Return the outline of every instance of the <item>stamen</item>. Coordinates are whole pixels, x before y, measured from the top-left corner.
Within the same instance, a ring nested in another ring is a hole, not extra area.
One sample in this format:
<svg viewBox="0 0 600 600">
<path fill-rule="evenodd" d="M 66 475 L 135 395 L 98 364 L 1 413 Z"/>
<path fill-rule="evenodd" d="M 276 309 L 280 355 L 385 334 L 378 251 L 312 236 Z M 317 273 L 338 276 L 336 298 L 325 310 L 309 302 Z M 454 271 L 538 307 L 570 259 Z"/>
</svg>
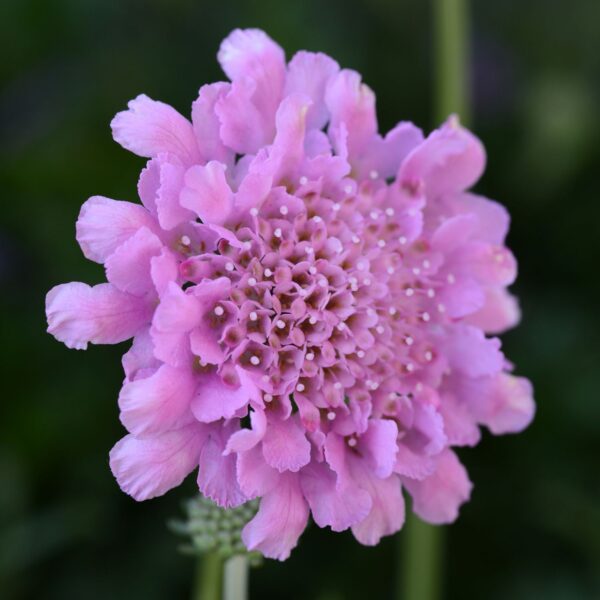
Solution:
<svg viewBox="0 0 600 600">
<path fill-rule="evenodd" d="M 280 214 L 285 216 L 286 215 L 288 214 L 289 210 L 287 206 L 283 205 L 282 205 L 279 210 Z"/>
<path fill-rule="evenodd" d="M 435 290 L 431 288 L 427 290 L 427 295 L 429 298 L 433 298 L 435 295 Z"/>
<path fill-rule="evenodd" d="M 352 238 L 352 242 L 356 244 L 360 243 L 360 238 L 356 235 L 355 234 Z"/>
<path fill-rule="evenodd" d="M 351 185 L 347 185 L 346 187 L 345 185 L 344 192 L 348 195 L 352 193 L 353 189 Z"/>
<path fill-rule="evenodd" d="M 388 310 L 389 314 L 392 316 L 396 315 L 397 313 L 397 309 L 394 307 L 390 307 Z"/>
<path fill-rule="evenodd" d="M 433 353 L 430 351 L 426 351 L 424 355 L 426 361 L 430 362 L 433 358 Z"/>
<path fill-rule="evenodd" d="M 373 220 L 377 220 L 379 216 L 379 215 L 378 211 L 374 210 L 370 212 L 370 216 Z"/>
<path fill-rule="evenodd" d="M 224 308 L 221 306 L 216 306 L 214 309 L 214 314 L 218 316 L 222 316 L 224 313 Z"/>
<path fill-rule="evenodd" d="M 253 312 L 250 312 L 249 317 L 251 321 L 257 321 L 258 317 L 257 313 L 255 311 L 251 311 Z"/>
<path fill-rule="evenodd" d="M 264 401 L 268 403 L 270 403 L 273 399 L 273 395 L 269 393 L 265 393 L 263 397 Z"/>
<path fill-rule="evenodd" d="M 356 353 L 359 358 L 363 358 L 365 356 L 365 352 L 362 350 L 358 350 L 357 353 Z"/>
<path fill-rule="evenodd" d="M 318 272 L 316 267 L 315 266 L 311 266 L 310 268 L 309 266 L 309 272 L 311 275 L 315 275 Z"/>
<path fill-rule="evenodd" d="M 191 244 L 191 240 L 187 235 L 183 235 L 181 238 L 181 244 L 185 246 L 189 246 Z"/>
<path fill-rule="evenodd" d="M 310 352 L 305 355 L 305 359 L 308 361 L 310 361 L 314 360 L 315 356 L 314 353 Z"/>
<path fill-rule="evenodd" d="M 257 283 L 257 281 L 254 277 L 250 277 L 248 280 L 248 284 L 251 286 L 255 286 Z"/>
<path fill-rule="evenodd" d="M 398 241 L 401 245 L 405 245 L 407 242 L 407 238 L 404 236 L 400 236 L 398 239 Z"/>
<path fill-rule="evenodd" d="M 349 438 L 347 442 L 349 447 L 354 447 L 357 445 L 357 441 L 356 438 Z"/>
<path fill-rule="evenodd" d="M 442 313 L 444 313 L 446 309 L 445 305 L 441 303 L 437 306 L 439 312 Z"/>
<path fill-rule="evenodd" d="M 392 216 L 396 213 L 395 212 L 393 208 L 389 207 L 390 208 L 386 208 L 385 212 L 387 216 L 391 217 Z"/>
<path fill-rule="evenodd" d="M 406 296 L 408 297 L 412 297 L 414 294 L 414 289 L 410 288 L 407 288 L 405 291 Z"/>
<path fill-rule="evenodd" d="M 300 185 L 304 186 L 305 185 L 308 183 L 308 178 L 305 176 L 301 176 L 299 179 L 299 181 Z"/>
<path fill-rule="evenodd" d="M 258 214 L 259 213 L 258 208 L 254 207 L 249 210 L 251 211 L 249 211 L 252 216 L 256 217 Z"/>
<path fill-rule="evenodd" d="M 342 386 L 341 382 L 337 381 L 333 384 L 334 389 L 338 390 L 342 389 L 343 386 Z"/>
<path fill-rule="evenodd" d="M 388 268 L 387 266 L 387 273 L 391 275 L 392 274 L 395 272 L 395 268 L 393 266 L 389 266 Z"/>
<path fill-rule="evenodd" d="M 250 357 L 250 363 L 255 366 L 259 365 L 260 363 L 260 359 L 258 356 L 254 355 Z"/>
<path fill-rule="evenodd" d="M 327 414 L 327 418 L 329 421 L 333 421 L 336 417 L 336 413 L 332 411 L 329 411 Z"/>
<path fill-rule="evenodd" d="M 337 212 L 338 211 L 341 209 L 341 205 L 338 203 L 334 203 L 332 207 L 333 210 Z"/>
<path fill-rule="evenodd" d="M 284 329 L 286 325 L 286 323 L 282 320 L 281 319 L 276 322 L 276 326 L 280 329 Z"/>
<path fill-rule="evenodd" d="M 378 171 L 374 170 L 371 170 L 369 174 L 370 178 L 374 180 L 375 178 L 376 180 L 379 176 L 379 175 Z"/>
<path fill-rule="evenodd" d="M 447 282 L 450 284 L 454 284 L 456 280 L 454 275 L 450 273 L 450 274 L 447 275 Z"/>
<path fill-rule="evenodd" d="M 226 271 L 231 272 L 233 271 L 235 267 L 233 263 L 229 262 L 225 264 L 225 267 Z"/>
<path fill-rule="evenodd" d="M 385 328 L 381 325 L 378 325 L 376 328 L 376 332 L 381 335 L 382 334 L 385 332 Z"/>
<path fill-rule="evenodd" d="M 271 269 L 267 268 L 264 271 L 264 275 L 267 277 L 271 277 L 273 273 Z"/>
<path fill-rule="evenodd" d="M 381 239 L 379 241 L 378 239 L 377 245 L 381 248 L 385 247 L 386 243 L 385 240 Z"/>
<path fill-rule="evenodd" d="M 430 320 L 430 316 L 428 312 L 424 312 L 421 316 L 421 317 L 424 322 L 428 322 Z"/>
<path fill-rule="evenodd" d="M 283 237 L 282 236 L 282 232 L 281 228 L 276 228 L 273 233 L 274 237 L 279 238 Z"/>
<path fill-rule="evenodd" d="M 305 389 L 305 385 L 301 383 L 298 383 L 296 387 L 296 390 L 299 392 L 303 392 Z"/>
</svg>

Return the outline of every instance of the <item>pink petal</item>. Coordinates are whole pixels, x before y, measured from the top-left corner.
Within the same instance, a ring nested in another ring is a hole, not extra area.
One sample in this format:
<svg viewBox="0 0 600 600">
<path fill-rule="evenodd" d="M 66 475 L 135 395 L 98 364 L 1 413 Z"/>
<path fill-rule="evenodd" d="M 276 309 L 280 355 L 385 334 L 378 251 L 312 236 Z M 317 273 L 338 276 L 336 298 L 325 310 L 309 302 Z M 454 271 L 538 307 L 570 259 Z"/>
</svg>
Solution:
<svg viewBox="0 0 600 600">
<path fill-rule="evenodd" d="M 416 453 L 403 443 L 400 442 L 394 471 L 400 475 L 403 475 L 412 479 L 423 479 L 431 474 L 435 469 L 435 460 L 429 456 Z"/>
<path fill-rule="evenodd" d="M 160 184 L 160 176 L 159 161 L 152 159 L 147 162 L 145 167 L 140 174 L 137 187 L 139 196 L 142 203 L 147 210 L 154 215 L 156 215 L 156 197 L 158 188 Z"/>
<path fill-rule="evenodd" d="M 459 126 L 455 118 L 452 118 L 439 129 L 432 132 L 422 144 L 413 150 L 400 167 L 398 178 L 400 182 L 405 181 L 409 182 L 424 181 L 426 188 L 426 193 L 431 199 L 446 193 L 460 192 L 465 190 L 474 184 L 482 174 L 485 164 L 485 151 L 479 140 L 465 129 Z"/>
<path fill-rule="evenodd" d="M 340 70 L 337 62 L 325 54 L 299 51 L 294 56 L 289 63 L 284 95 L 288 95 L 296 93 L 305 94 L 312 100 L 312 106 L 308 109 L 307 120 L 307 129 L 322 129 L 328 121 L 328 112 L 325 102 L 325 92 L 328 82 Z"/>
<path fill-rule="evenodd" d="M 276 487 L 263 496 L 258 513 L 244 528 L 242 532 L 242 539 L 248 550 L 259 550 L 264 556 L 282 561 L 288 558 L 292 550 L 297 544 L 299 537 L 306 527 L 309 513 L 307 504 L 303 497 L 297 475 L 292 473 L 284 473 L 280 477 Z"/>
<path fill-rule="evenodd" d="M 96 344 L 114 344 L 133 337 L 151 318 L 151 308 L 144 299 L 124 293 L 109 284 L 100 284 L 94 287 L 78 282 L 54 286 L 46 296 L 46 312 L 48 323 L 48 332 L 68 347 L 78 349 L 86 349 L 88 342 Z"/>
<path fill-rule="evenodd" d="M 329 127 L 331 132 L 339 131 L 343 123 L 347 132 L 347 146 L 351 163 L 363 153 L 367 144 L 377 132 L 377 120 L 375 112 L 375 95 L 367 85 L 361 82 L 361 77 L 357 72 L 343 68 L 330 82 L 325 95 L 327 106 L 331 114 L 331 118 Z"/>
<path fill-rule="evenodd" d="M 253 448 L 262 440 L 265 434 L 267 425 L 267 420 L 264 411 L 260 410 L 254 410 L 250 413 L 251 429 L 241 429 L 231 435 L 224 450 L 224 454 L 244 452 Z"/>
<path fill-rule="evenodd" d="M 127 380 L 133 380 L 137 378 L 139 373 L 149 369 L 153 371 L 160 366 L 159 362 L 154 356 L 154 347 L 150 335 L 149 328 L 144 328 L 134 337 L 132 345 L 128 352 L 125 353 L 122 358 L 122 363 L 126 376 Z"/>
<path fill-rule="evenodd" d="M 157 190 L 156 205 L 159 224 L 165 230 L 169 230 L 174 228 L 183 223 L 196 220 L 193 212 L 183 207 L 180 203 L 180 193 L 184 184 L 184 177 L 185 169 L 177 158 L 172 155 L 161 154 L 158 158 L 159 162 L 159 186 Z"/>
<path fill-rule="evenodd" d="M 496 338 L 487 339 L 481 330 L 471 326 L 455 324 L 449 331 L 444 341 L 446 354 L 451 368 L 472 377 L 478 377 L 495 373 L 502 369 L 504 362 L 504 357 L 500 349 L 500 341 Z"/>
<path fill-rule="evenodd" d="M 173 252 L 165 247 L 161 250 L 160 254 L 151 258 L 150 263 L 150 275 L 156 291 L 159 296 L 163 295 L 171 282 L 176 282 L 179 274 L 179 263 Z"/>
<path fill-rule="evenodd" d="M 484 305 L 476 312 L 470 315 L 466 318 L 465 322 L 481 329 L 486 333 L 491 334 L 499 334 L 517 325 L 520 319 L 521 313 L 517 299 L 504 288 L 487 288 L 485 291 L 485 298 Z"/>
<path fill-rule="evenodd" d="M 369 494 L 372 500 L 371 510 L 365 518 L 352 526 L 352 531 L 356 539 L 362 544 L 372 546 L 377 544 L 383 536 L 390 535 L 401 529 L 405 519 L 405 508 L 400 479 L 396 474 L 392 475 L 386 479 L 378 479 L 361 459 L 356 459 L 351 462 L 353 477 L 357 484 Z"/>
<path fill-rule="evenodd" d="M 227 438 L 234 432 L 234 424 L 224 426 L 219 424 L 208 428 L 208 436 L 200 454 L 198 478 L 197 479 L 198 486 L 203 495 L 211 499 L 221 507 L 228 508 L 241 505 L 248 500 L 240 488 L 236 476 L 236 456 L 223 456 Z"/>
<path fill-rule="evenodd" d="M 184 186 L 181 191 L 180 198 L 181 205 L 199 216 L 203 222 L 219 225 L 223 224 L 231 212 L 233 204 L 233 195 L 225 176 L 225 165 L 214 160 L 203 166 L 196 165 L 192 167 L 185 173 Z"/>
<path fill-rule="evenodd" d="M 300 475 L 303 494 L 308 502 L 315 522 L 320 527 L 330 526 L 332 530 L 337 532 L 342 531 L 364 519 L 370 511 L 372 503 L 370 495 L 364 490 L 355 485 L 338 485 L 339 480 L 335 473 L 324 464 L 313 462 L 302 470 Z"/>
<path fill-rule="evenodd" d="M 233 152 L 224 145 L 220 138 L 220 122 L 215 111 L 215 106 L 219 99 L 224 97 L 230 90 L 230 84 L 220 82 L 200 87 L 199 96 L 192 106 L 192 119 L 193 127 L 201 157 L 201 162 L 205 163 L 211 160 L 216 160 L 225 164 L 231 164 L 233 157 Z"/>
<path fill-rule="evenodd" d="M 274 488 L 278 483 L 281 477 L 279 473 L 265 462 L 261 448 L 259 446 L 255 446 L 250 449 L 238 454 L 237 463 L 237 478 L 241 489 L 248 498 L 255 498 L 259 496 L 263 496 Z"/>
<path fill-rule="evenodd" d="M 87 200 L 82 207 L 76 225 L 76 237 L 86 258 L 102 264 L 116 249 L 120 245 L 142 227 L 146 227 L 154 233 L 158 232 L 156 221 L 148 210 L 140 205 L 128 202 L 114 200 L 100 196 L 94 196 Z"/>
<path fill-rule="evenodd" d="M 285 58 L 283 50 L 261 30 L 255 29 L 237 30 L 232 32 L 222 43 L 218 53 L 218 59 L 224 71 L 234 84 L 230 96 L 235 95 L 240 88 L 237 83 L 244 82 L 244 104 L 251 103 L 258 114 L 258 120 L 249 124 L 256 130 L 255 141 L 262 140 L 261 146 L 268 143 L 272 140 L 275 113 L 281 99 L 285 76 Z M 233 114 L 225 115 L 222 110 L 224 102 L 218 102 L 217 112 L 224 126 L 221 130 L 221 135 L 226 144 L 240 152 L 227 138 L 226 118 Z M 241 153 L 255 153 L 259 146 L 252 145 Z M 241 105 L 241 113 L 246 113 Z M 251 83 L 251 89 L 246 86 Z"/>
<path fill-rule="evenodd" d="M 460 195 L 455 201 L 455 207 L 462 212 L 473 214 L 477 217 L 478 225 L 476 233 L 478 239 L 497 245 L 502 245 L 508 232 L 510 221 L 510 217 L 508 212 L 505 207 L 498 203 L 482 196 L 470 193 L 466 193 Z"/>
<path fill-rule="evenodd" d="M 121 291 L 140 296 L 153 289 L 150 266 L 152 258 L 159 255 L 163 247 L 162 241 L 147 228 L 141 227 L 136 233 L 121 244 L 106 260 L 105 267 L 108 281 Z"/>
<path fill-rule="evenodd" d="M 310 444 L 305 435 L 304 431 L 295 418 L 291 418 L 285 421 L 270 420 L 264 437 L 262 441 L 262 449 L 264 457 L 267 463 L 280 472 L 289 471 L 296 472 L 310 461 Z"/>
<path fill-rule="evenodd" d="M 194 394 L 197 383 L 192 371 L 188 369 L 179 369 L 163 364 L 149 377 L 125 383 L 119 395 L 120 419 L 128 431 L 138 437 L 180 428 L 193 420 L 190 410 L 190 402 Z"/>
<path fill-rule="evenodd" d="M 196 419 L 202 422 L 208 423 L 216 421 L 222 418 L 232 418 L 238 410 L 247 405 L 254 391 L 250 389 L 248 381 L 243 382 L 236 388 L 225 384 L 217 374 L 207 374 L 199 377 L 196 393 L 192 401 L 191 408 Z"/>
<path fill-rule="evenodd" d="M 379 419 L 371 418 L 366 432 L 360 437 L 359 450 L 366 454 L 369 458 L 371 462 L 374 474 L 378 477 L 384 479 L 390 476 L 392 472 L 396 461 L 398 429 L 396 422 L 388 419 Z"/>
<path fill-rule="evenodd" d="M 139 439 L 131 435 L 124 436 L 110 451 L 110 468 L 121 489 L 138 501 L 146 500 L 163 494 L 182 483 L 185 478 L 198 464 L 200 451 L 205 438 L 204 431 L 195 424 L 181 429 L 163 433 L 155 437 Z"/>
<path fill-rule="evenodd" d="M 170 106 L 161 102 L 153 100 L 143 94 L 128 103 L 128 110 L 118 113 L 111 123 L 114 139 L 125 148 L 138 155 L 150 158 L 164 152 L 171 153 L 178 157 L 186 164 L 191 164 L 199 160 L 199 154 L 193 130 L 191 123 Z"/>
<path fill-rule="evenodd" d="M 432 475 L 421 481 L 403 479 L 405 486 L 413 498 L 413 511 L 425 521 L 436 524 L 450 523 L 457 519 L 460 506 L 470 498 L 472 486 L 466 471 L 452 450 L 446 450 L 438 457 L 436 470 Z"/>
</svg>

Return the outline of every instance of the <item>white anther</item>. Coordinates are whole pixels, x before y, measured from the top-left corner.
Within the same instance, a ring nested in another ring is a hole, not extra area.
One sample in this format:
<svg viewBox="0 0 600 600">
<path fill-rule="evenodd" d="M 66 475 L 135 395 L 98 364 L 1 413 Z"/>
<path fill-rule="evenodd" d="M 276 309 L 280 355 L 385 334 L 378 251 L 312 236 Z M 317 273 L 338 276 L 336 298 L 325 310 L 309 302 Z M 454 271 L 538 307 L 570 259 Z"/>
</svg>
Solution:
<svg viewBox="0 0 600 600">
<path fill-rule="evenodd" d="M 381 248 L 385 247 L 386 243 L 385 240 L 381 239 L 379 241 L 378 239 L 377 245 Z"/>
<path fill-rule="evenodd" d="M 357 354 L 358 358 L 363 358 L 365 356 L 365 352 L 362 350 L 358 350 L 356 354 Z"/>
<path fill-rule="evenodd" d="M 308 269 L 310 274 L 315 275 L 318 271 L 316 267 L 314 266 L 312 266 Z"/>
<path fill-rule="evenodd" d="M 336 327 L 339 332 L 344 331 L 346 327 L 345 323 L 341 322 L 336 326 Z"/>
<path fill-rule="evenodd" d="M 437 308 L 440 313 L 444 313 L 446 309 L 446 308 L 444 304 L 440 303 L 441 304 L 438 304 Z"/>
<path fill-rule="evenodd" d="M 388 310 L 389 314 L 392 316 L 396 315 L 397 313 L 397 309 L 394 307 L 390 307 Z"/>
<path fill-rule="evenodd" d="M 431 351 L 426 351 L 424 355 L 426 361 L 430 362 L 433 358 L 433 355 Z"/>
<path fill-rule="evenodd" d="M 387 273 L 391 275 L 392 274 L 395 272 L 395 268 L 393 266 L 389 266 L 388 268 L 387 266 Z"/>
<path fill-rule="evenodd" d="M 233 263 L 229 262 L 225 264 L 225 269 L 230 272 L 234 270 L 235 267 Z"/>
<path fill-rule="evenodd" d="M 255 366 L 259 365 L 260 363 L 260 359 L 258 356 L 254 355 L 250 357 L 250 363 Z"/>
<path fill-rule="evenodd" d="M 370 216 L 373 220 L 377 220 L 379 216 L 379 215 L 378 211 L 374 210 L 370 212 Z"/>
<path fill-rule="evenodd" d="M 259 212 L 257 208 L 255 207 L 254 207 L 250 209 L 250 214 L 255 217 L 257 216 Z"/>
<path fill-rule="evenodd" d="M 315 357 L 314 353 L 310 352 L 306 354 L 305 357 L 307 361 L 313 361 Z"/>
<path fill-rule="evenodd" d="M 187 246 L 188 246 L 191 244 L 191 240 L 187 235 L 183 235 L 181 238 L 181 241 L 182 245 Z"/>
<path fill-rule="evenodd" d="M 329 421 L 333 421 L 336 417 L 336 413 L 332 411 L 329 411 L 327 414 L 327 418 Z"/>
<path fill-rule="evenodd" d="M 427 295 L 429 298 L 433 298 L 435 295 L 435 290 L 431 288 L 427 290 Z"/>
<path fill-rule="evenodd" d="M 257 284 L 257 280 L 253 277 L 250 277 L 248 280 L 248 285 L 253 286 L 255 286 Z"/>
<path fill-rule="evenodd" d="M 363 280 L 363 284 L 366 286 L 370 286 L 371 282 L 370 278 L 366 278 Z"/>
<path fill-rule="evenodd" d="M 430 320 L 430 316 L 428 312 L 424 312 L 421 316 L 421 317 L 424 322 L 428 322 Z"/>
<path fill-rule="evenodd" d="M 310 255 L 311 254 L 315 251 L 314 250 L 311 246 L 306 246 L 305 249 L 305 253 Z"/>
<path fill-rule="evenodd" d="M 313 315 L 311 315 L 309 319 L 309 323 L 312 325 L 313 325 L 317 323 L 317 318 Z"/>
<path fill-rule="evenodd" d="M 414 294 L 414 289 L 410 288 L 407 288 L 405 291 L 406 296 L 409 297 L 413 296 Z"/>
<path fill-rule="evenodd" d="M 411 363 L 407 363 L 405 367 L 407 372 L 413 372 L 414 370 L 414 365 Z"/>
<path fill-rule="evenodd" d="M 214 309 L 214 314 L 218 316 L 222 316 L 224 313 L 224 308 L 221 306 L 216 306 Z"/>
<path fill-rule="evenodd" d="M 374 309 L 370 308 L 368 308 L 366 312 L 368 316 L 370 316 L 372 317 L 376 315 L 376 313 Z"/>
<path fill-rule="evenodd" d="M 274 396 L 269 393 L 265 393 L 263 397 L 264 401 L 268 403 L 272 401 Z"/>
<path fill-rule="evenodd" d="M 359 261 L 357 264 L 357 269 L 361 271 L 365 270 L 367 267 L 367 263 L 363 261 Z"/>
<path fill-rule="evenodd" d="M 356 438 L 349 438 L 347 444 L 348 442 L 348 446 L 353 447 L 354 447 L 357 445 L 357 441 Z"/>
<path fill-rule="evenodd" d="M 352 242 L 356 244 L 360 243 L 360 237 L 356 235 L 355 234 L 352 238 Z"/>
<path fill-rule="evenodd" d="M 312 219 L 315 223 L 319 223 L 322 222 L 322 218 L 320 216 L 316 215 L 312 217 Z"/>
<path fill-rule="evenodd" d="M 301 176 L 299 179 L 299 181 L 300 185 L 304 186 L 305 185 L 308 183 L 308 178 L 305 176 Z"/>
<path fill-rule="evenodd" d="M 282 320 L 281 319 L 276 322 L 276 324 L 277 328 L 282 329 L 284 329 L 286 325 L 286 323 Z"/>
<path fill-rule="evenodd" d="M 407 346 L 412 346 L 414 342 L 414 339 L 410 336 L 406 336 L 404 339 L 405 342 Z"/>
<path fill-rule="evenodd" d="M 267 268 L 264 271 L 264 275 L 267 277 L 271 277 L 273 273 L 271 269 Z"/>
<path fill-rule="evenodd" d="M 376 328 L 376 332 L 379 334 L 383 334 L 385 331 L 385 329 L 382 325 L 378 325 Z"/>
<path fill-rule="evenodd" d="M 341 205 L 337 202 L 332 205 L 332 209 L 336 212 L 340 210 L 341 209 Z"/>
<path fill-rule="evenodd" d="M 282 205 L 279 210 L 280 214 L 285 216 L 286 215 L 288 214 L 289 210 L 287 206 L 283 205 Z"/>
<path fill-rule="evenodd" d="M 319 279 L 318 284 L 320 287 L 324 288 L 328 286 L 328 281 L 325 279 Z"/>
<path fill-rule="evenodd" d="M 301 383 L 298 383 L 296 387 L 296 390 L 299 392 L 303 392 L 305 389 L 305 385 Z"/>
<path fill-rule="evenodd" d="M 249 317 L 251 321 L 257 321 L 258 317 L 257 313 L 255 311 L 251 311 L 253 312 L 250 312 Z"/>
<path fill-rule="evenodd" d="M 338 390 L 342 389 L 343 386 L 342 386 L 341 382 L 337 381 L 333 384 L 334 389 Z"/>
<path fill-rule="evenodd" d="M 429 260 L 425 259 L 424 261 L 423 259 L 422 265 L 424 269 L 429 269 L 431 265 Z"/>
<path fill-rule="evenodd" d="M 447 275 L 447 282 L 450 284 L 454 284 L 456 280 L 455 276 L 451 273 Z"/>
<path fill-rule="evenodd" d="M 273 233 L 274 237 L 279 238 L 283 237 L 282 236 L 282 232 L 281 228 L 276 228 Z"/>
<path fill-rule="evenodd" d="M 352 286 L 357 285 L 358 281 L 357 278 L 353 277 L 350 277 L 348 280 L 348 281 Z"/>
<path fill-rule="evenodd" d="M 251 249 L 252 245 L 253 244 L 249 241 L 245 241 L 243 244 L 243 248 L 248 251 Z"/>
<path fill-rule="evenodd" d="M 415 390 L 418 394 L 419 393 L 423 390 L 423 384 L 420 382 L 418 382 L 415 386 Z"/>
<path fill-rule="evenodd" d="M 350 185 L 348 185 L 344 187 L 344 192 L 349 195 L 350 194 L 352 193 L 353 189 L 354 188 Z"/>
<path fill-rule="evenodd" d="M 414 267 L 413 270 L 414 275 L 419 275 L 421 271 L 420 268 L 416 267 Z"/>
<path fill-rule="evenodd" d="M 375 170 L 371 170 L 369 174 L 370 178 L 372 179 L 376 179 L 379 177 L 379 173 Z"/>
<path fill-rule="evenodd" d="M 394 209 L 390 207 L 387 207 L 385 211 L 386 215 L 390 217 L 394 215 L 395 213 Z"/>
<path fill-rule="evenodd" d="M 401 245 L 405 245 L 407 242 L 407 238 L 404 236 L 400 236 L 398 239 L 398 241 Z"/>
</svg>

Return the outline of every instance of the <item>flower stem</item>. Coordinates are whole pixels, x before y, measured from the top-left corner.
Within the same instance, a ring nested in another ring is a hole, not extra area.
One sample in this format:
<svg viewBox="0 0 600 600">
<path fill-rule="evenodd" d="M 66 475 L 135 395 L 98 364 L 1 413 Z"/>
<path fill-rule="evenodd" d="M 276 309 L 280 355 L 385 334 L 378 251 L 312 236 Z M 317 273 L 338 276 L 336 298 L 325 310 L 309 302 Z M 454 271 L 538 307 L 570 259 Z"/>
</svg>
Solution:
<svg viewBox="0 0 600 600">
<path fill-rule="evenodd" d="M 449 114 L 454 113 L 458 114 L 463 123 L 468 123 L 470 116 L 469 40 L 469 13 L 468 0 L 433 0 L 434 35 L 435 43 L 435 74 L 436 78 L 435 95 L 435 117 L 438 122 L 446 119 Z"/>
<path fill-rule="evenodd" d="M 438 526 L 432 526 L 421 521 L 411 513 L 406 520 L 402 535 L 398 537 L 401 547 L 402 566 L 398 589 L 398 598 L 405 600 L 438 600 L 441 596 L 441 591 L 443 540 L 444 530 Z"/>
<path fill-rule="evenodd" d="M 224 591 L 223 600 L 247 600 L 248 576 L 248 558 L 244 555 L 237 555 L 227 560 L 225 564 L 224 587 Z"/>
<path fill-rule="evenodd" d="M 215 552 L 206 552 L 198 559 L 195 582 L 192 598 L 192 600 L 221 600 L 223 569 L 223 562 L 219 555 Z"/>
</svg>

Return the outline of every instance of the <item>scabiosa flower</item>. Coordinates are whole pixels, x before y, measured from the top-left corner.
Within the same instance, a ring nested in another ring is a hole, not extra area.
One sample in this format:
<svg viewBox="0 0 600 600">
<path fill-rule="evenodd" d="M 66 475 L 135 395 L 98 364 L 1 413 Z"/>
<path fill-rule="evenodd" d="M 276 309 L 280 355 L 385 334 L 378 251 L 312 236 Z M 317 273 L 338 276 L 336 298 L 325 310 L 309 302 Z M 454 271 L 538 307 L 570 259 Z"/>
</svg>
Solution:
<svg viewBox="0 0 600 600">
<path fill-rule="evenodd" d="M 47 294 L 48 331 L 71 348 L 85 349 L 88 343 L 117 343 L 133 337 L 133 344 L 122 360 L 126 377 L 119 398 L 122 423 L 129 432 L 110 452 L 110 466 L 122 489 L 139 501 L 160 496 L 197 468 L 200 492 L 226 508 L 260 497 L 259 511 L 241 533 L 246 547 L 277 559 L 287 558 L 311 516 L 318 525 L 338 532 L 349 528 L 361 543 L 371 545 L 402 527 L 405 512 L 402 488 L 412 496 L 414 512 L 431 523 L 453 522 L 473 487 L 452 447 L 477 444 L 482 424 L 495 434 L 520 431 L 530 423 L 534 410 L 530 383 L 513 375 L 494 335 L 518 322 L 518 305 L 506 289 L 516 278 L 516 262 L 504 243 L 510 218 L 499 204 L 466 191 L 479 179 L 486 161 L 482 144 L 452 117 L 426 138 L 416 126 L 402 121 L 384 137 L 378 133 L 374 94 L 354 71 L 340 69 L 334 60 L 320 53 L 298 52 L 286 66 L 283 50 L 260 30 L 235 30 L 223 43 L 217 56 L 230 81 L 202 86 L 190 122 L 168 105 L 140 95 L 111 122 L 115 141 L 148 160 L 137 185 L 141 204 L 93 197 L 84 204 L 77 223 L 77 238 L 86 257 L 105 266 L 108 283 L 91 287 L 83 283 L 60 284 Z"/>
</svg>

